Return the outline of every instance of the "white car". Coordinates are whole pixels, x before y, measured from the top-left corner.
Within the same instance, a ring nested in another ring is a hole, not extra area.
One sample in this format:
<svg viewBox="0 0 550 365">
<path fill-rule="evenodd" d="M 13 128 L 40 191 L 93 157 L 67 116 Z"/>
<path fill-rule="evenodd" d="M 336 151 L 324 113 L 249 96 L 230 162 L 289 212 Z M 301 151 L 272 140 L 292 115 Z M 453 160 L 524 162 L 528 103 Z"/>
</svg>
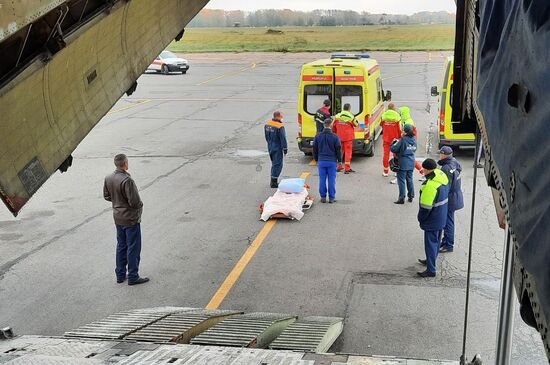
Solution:
<svg viewBox="0 0 550 365">
<path fill-rule="evenodd" d="M 187 60 L 182 58 L 177 57 L 174 53 L 167 51 L 163 51 L 153 62 L 147 69 L 147 71 L 153 71 L 160 72 L 166 75 L 172 72 L 180 72 L 185 75 L 189 68 L 189 64 Z"/>
</svg>

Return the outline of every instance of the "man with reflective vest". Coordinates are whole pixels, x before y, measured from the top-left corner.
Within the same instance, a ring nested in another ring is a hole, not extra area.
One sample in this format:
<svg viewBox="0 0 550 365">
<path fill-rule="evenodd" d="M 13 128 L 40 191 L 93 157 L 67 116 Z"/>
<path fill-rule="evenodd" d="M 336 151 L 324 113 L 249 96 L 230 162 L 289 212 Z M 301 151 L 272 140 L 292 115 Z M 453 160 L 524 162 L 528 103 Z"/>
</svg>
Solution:
<svg viewBox="0 0 550 365">
<path fill-rule="evenodd" d="M 383 131 L 383 146 L 384 150 L 383 157 L 383 176 L 388 178 L 389 174 L 389 170 L 390 148 L 392 142 L 396 139 L 400 139 L 402 134 L 400 125 L 401 117 L 397 111 L 394 103 L 390 103 L 387 110 L 382 114 L 381 120 L 381 124 Z"/>
<path fill-rule="evenodd" d="M 353 141 L 355 137 L 355 129 L 358 125 L 354 115 L 351 111 L 351 105 L 347 102 L 343 107 L 343 111 L 335 116 L 334 129 L 341 141 L 345 164 L 345 175 L 355 171 L 351 169 L 351 161 L 352 157 Z M 340 163 L 336 171 L 342 171 L 343 167 Z"/>
<path fill-rule="evenodd" d="M 447 146 L 443 146 L 440 150 L 440 159 L 437 163 L 441 166 L 441 170 L 446 173 L 450 182 L 450 186 L 447 218 L 442 239 L 440 253 L 453 252 L 454 248 L 454 212 L 463 208 L 464 206 L 463 194 L 461 188 L 461 174 L 462 168 L 460 164 L 453 156 L 453 151 L 451 147 Z"/>
<path fill-rule="evenodd" d="M 272 162 L 271 175 L 271 180 L 270 184 L 271 188 L 278 188 L 278 178 L 282 171 L 283 165 L 283 158 L 287 153 L 288 149 L 285 130 L 283 124 L 283 114 L 279 111 L 275 111 L 273 115 L 273 119 L 267 122 L 265 126 L 264 125 L 265 138 L 267 142 L 270 158 Z"/>
<path fill-rule="evenodd" d="M 407 125 L 411 125 L 413 129 L 414 134 L 418 142 L 418 136 L 416 127 L 414 122 L 411 116 L 410 109 L 409 107 L 404 106 L 399 108 L 401 116 L 401 127 L 403 131 L 406 124 Z M 423 175 L 423 170 L 422 170 L 420 162 L 416 161 L 415 162 L 415 169 L 419 171 L 421 175 L 422 173 Z"/>
<path fill-rule="evenodd" d="M 436 260 L 439 252 L 441 233 L 446 224 L 448 207 L 449 179 L 445 173 L 437 168 L 437 163 L 432 159 L 428 158 L 422 164 L 425 174 L 426 179 L 422 185 L 420 191 L 420 203 L 418 215 L 418 220 L 420 224 L 420 228 L 424 231 L 424 243 L 426 259 L 418 259 L 420 263 L 427 266 L 427 270 L 416 273 L 420 277 L 435 277 L 436 273 Z"/>
<path fill-rule="evenodd" d="M 324 131 L 324 121 L 329 118 L 331 118 L 330 108 L 331 106 L 331 102 L 329 99 L 325 99 L 323 103 L 323 107 L 317 110 L 317 111 L 314 117 L 316 124 L 317 135 L 318 134 Z"/>
</svg>

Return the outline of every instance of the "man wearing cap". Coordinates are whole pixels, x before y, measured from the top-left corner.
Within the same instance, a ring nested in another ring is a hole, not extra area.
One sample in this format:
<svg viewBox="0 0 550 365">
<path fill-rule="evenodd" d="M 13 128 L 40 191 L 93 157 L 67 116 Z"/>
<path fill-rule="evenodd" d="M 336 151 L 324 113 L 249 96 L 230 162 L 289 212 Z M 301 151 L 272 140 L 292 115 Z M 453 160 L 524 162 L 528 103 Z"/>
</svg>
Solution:
<svg viewBox="0 0 550 365">
<path fill-rule="evenodd" d="M 412 125 L 408 124 L 404 126 L 404 136 L 390 147 L 391 151 L 397 156 L 399 163 L 399 170 L 397 173 L 397 177 L 399 189 L 399 199 L 393 203 L 397 204 L 404 204 L 406 189 L 407 191 L 408 201 L 412 203 L 414 196 L 413 173 L 415 166 L 415 153 L 417 148 L 417 144 Z"/>
<path fill-rule="evenodd" d="M 453 151 L 451 147 L 447 146 L 443 146 L 440 150 L 440 159 L 437 163 L 441 166 L 441 170 L 446 173 L 450 183 L 447 218 L 440 249 L 440 253 L 449 252 L 453 252 L 454 248 L 454 212 L 463 208 L 464 206 L 463 194 L 461 188 L 461 174 L 462 168 L 460 164 L 453 156 Z"/>
<path fill-rule="evenodd" d="M 323 131 L 324 129 L 324 122 L 326 119 L 331 117 L 330 106 L 331 108 L 331 102 L 328 98 L 323 101 L 323 107 L 317 110 L 317 111 L 314 117 L 316 124 L 317 135 Z"/>
<path fill-rule="evenodd" d="M 422 185 L 420 191 L 420 203 L 418 215 L 418 220 L 420 224 L 420 228 L 424 231 L 424 242 L 426 259 L 419 259 L 420 263 L 428 267 L 425 271 L 416 273 L 420 277 L 435 277 L 436 273 L 436 260 L 439 252 L 441 232 L 445 226 L 446 222 L 448 206 L 449 180 L 446 174 L 437 168 L 437 163 L 432 159 L 428 158 L 422 164 L 425 174 L 426 179 Z"/>
<path fill-rule="evenodd" d="M 334 203 L 336 198 L 336 186 L 337 162 L 341 163 L 342 159 L 341 144 L 339 137 L 333 133 L 331 128 L 333 122 L 331 118 L 327 118 L 324 122 L 324 131 L 315 137 L 313 147 L 313 155 L 314 159 L 317 163 L 319 174 L 319 190 L 322 203 L 326 203 L 327 189 L 327 178 L 328 180 L 328 189 L 329 203 Z"/>
</svg>

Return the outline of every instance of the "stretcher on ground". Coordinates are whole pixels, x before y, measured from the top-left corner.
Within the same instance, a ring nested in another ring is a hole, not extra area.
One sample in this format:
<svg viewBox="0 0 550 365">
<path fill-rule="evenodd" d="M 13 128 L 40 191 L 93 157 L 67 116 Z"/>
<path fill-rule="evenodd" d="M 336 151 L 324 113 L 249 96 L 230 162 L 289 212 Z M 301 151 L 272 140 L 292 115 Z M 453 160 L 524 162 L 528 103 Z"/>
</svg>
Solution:
<svg viewBox="0 0 550 365">
<path fill-rule="evenodd" d="M 267 221 L 270 219 L 283 219 L 300 220 L 304 215 L 304 211 L 309 210 L 313 204 L 314 198 L 310 196 L 308 190 L 309 186 L 307 184 L 302 191 L 298 193 L 287 193 L 277 190 L 274 195 L 268 198 L 265 202 L 260 205 L 260 220 Z"/>
</svg>

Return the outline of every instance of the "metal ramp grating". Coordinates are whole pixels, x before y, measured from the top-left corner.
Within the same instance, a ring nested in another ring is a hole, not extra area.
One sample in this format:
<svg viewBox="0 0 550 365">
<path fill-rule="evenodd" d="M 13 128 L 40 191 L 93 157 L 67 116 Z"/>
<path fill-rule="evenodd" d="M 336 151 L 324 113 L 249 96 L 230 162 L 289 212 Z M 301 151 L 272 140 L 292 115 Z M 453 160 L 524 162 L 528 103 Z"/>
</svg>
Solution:
<svg viewBox="0 0 550 365">
<path fill-rule="evenodd" d="M 331 317 L 306 317 L 298 320 L 287 327 L 269 346 L 270 349 L 285 350 L 293 350 L 318 353 L 326 353 L 341 333 L 343 329 L 343 318 Z"/>
<path fill-rule="evenodd" d="M 133 332 L 170 315 L 171 314 L 191 310 L 191 308 L 175 307 L 159 307 L 161 308 L 141 309 L 127 311 L 112 315 L 102 320 L 86 325 L 65 333 L 64 337 L 81 338 L 89 338 L 113 340 L 116 339 L 121 339 Z"/>
<path fill-rule="evenodd" d="M 125 337 L 124 339 L 135 341 L 160 343 L 167 342 L 188 343 L 194 337 L 232 315 L 242 314 L 243 312 L 226 310 L 210 310 L 198 309 L 196 310 L 172 314 L 138 330 Z"/>
<path fill-rule="evenodd" d="M 286 327 L 296 320 L 296 316 L 283 314 L 263 313 L 258 312 L 229 317 L 191 340 L 191 344 L 222 346 L 264 348 L 283 332 Z"/>
</svg>

